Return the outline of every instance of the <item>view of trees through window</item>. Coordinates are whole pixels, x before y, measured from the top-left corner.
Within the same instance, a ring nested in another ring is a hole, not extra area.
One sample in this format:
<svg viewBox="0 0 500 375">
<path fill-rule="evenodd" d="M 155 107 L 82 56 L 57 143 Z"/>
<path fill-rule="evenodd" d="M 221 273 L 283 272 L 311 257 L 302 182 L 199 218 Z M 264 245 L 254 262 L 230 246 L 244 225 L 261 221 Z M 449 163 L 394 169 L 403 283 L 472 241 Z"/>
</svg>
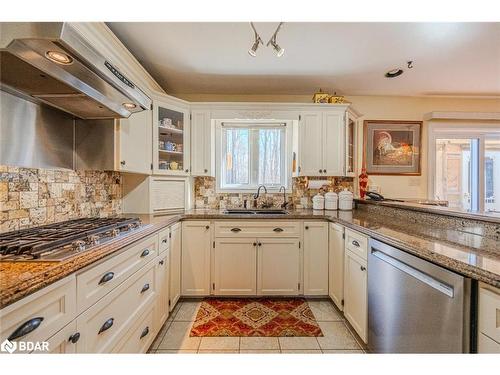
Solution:
<svg viewBox="0 0 500 375">
<path fill-rule="evenodd" d="M 232 128 L 225 126 L 222 130 L 222 152 L 221 162 L 222 188 L 252 189 L 259 185 L 263 184 L 269 187 L 285 185 L 285 146 L 285 126 L 254 126 L 250 125 L 246 127 L 240 126 Z"/>
</svg>

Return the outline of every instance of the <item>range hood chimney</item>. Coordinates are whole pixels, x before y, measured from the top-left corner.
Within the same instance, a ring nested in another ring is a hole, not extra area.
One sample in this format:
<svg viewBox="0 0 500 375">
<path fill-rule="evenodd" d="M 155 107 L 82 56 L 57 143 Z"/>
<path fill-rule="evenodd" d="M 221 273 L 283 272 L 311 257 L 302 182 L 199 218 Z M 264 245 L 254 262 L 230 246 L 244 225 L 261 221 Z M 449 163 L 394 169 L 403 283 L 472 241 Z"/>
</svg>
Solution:
<svg viewBox="0 0 500 375">
<path fill-rule="evenodd" d="M 104 56 L 97 51 L 68 23 L 0 23 L 0 87 L 6 91 L 36 102 L 43 102 L 82 119 L 125 118 L 136 112 L 151 108 L 151 99 Z"/>
</svg>

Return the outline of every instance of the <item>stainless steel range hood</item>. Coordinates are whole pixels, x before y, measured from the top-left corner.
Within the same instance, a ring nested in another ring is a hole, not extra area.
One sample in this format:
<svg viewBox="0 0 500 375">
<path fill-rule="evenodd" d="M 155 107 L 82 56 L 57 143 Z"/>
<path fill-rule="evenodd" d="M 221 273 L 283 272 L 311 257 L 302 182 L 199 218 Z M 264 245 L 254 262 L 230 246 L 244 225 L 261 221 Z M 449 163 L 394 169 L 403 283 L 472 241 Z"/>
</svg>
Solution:
<svg viewBox="0 0 500 375">
<path fill-rule="evenodd" d="M 28 99 L 45 103 L 83 119 L 121 118 L 128 117 L 132 113 L 151 108 L 151 99 L 115 66 L 97 51 L 68 23 L 0 23 L 0 82 L 3 90 L 22 96 Z"/>
</svg>

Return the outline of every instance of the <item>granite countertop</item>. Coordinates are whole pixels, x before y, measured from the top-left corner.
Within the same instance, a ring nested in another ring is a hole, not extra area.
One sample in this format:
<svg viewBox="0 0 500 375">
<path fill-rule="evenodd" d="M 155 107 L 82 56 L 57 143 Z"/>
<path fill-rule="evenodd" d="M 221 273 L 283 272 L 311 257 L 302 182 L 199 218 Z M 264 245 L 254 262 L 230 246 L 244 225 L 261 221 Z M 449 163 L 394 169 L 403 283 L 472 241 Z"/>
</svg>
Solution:
<svg viewBox="0 0 500 375">
<path fill-rule="evenodd" d="M 61 262 L 0 262 L 0 309 L 58 280 L 82 269 L 163 228 L 181 220 L 194 219 L 202 220 L 217 219 L 273 220 L 308 219 L 320 219 L 341 224 L 451 270 L 496 287 L 500 287 L 500 242 L 488 237 L 472 233 L 420 224 L 410 221 L 396 220 L 390 215 L 377 215 L 361 209 L 350 211 L 332 211 L 292 210 L 286 215 L 263 215 L 227 214 L 218 210 L 187 210 L 183 214 L 159 216 L 126 214 L 121 216 L 138 217 L 143 221 L 144 227 L 129 236 L 98 246 L 90 251 Z"/>
<path fill-rule="evenodd" d="M 87 251 L 63 261 L 57 262 L 38 262 L 34 261 L 24 262 L 0 262 L 0 309 L 19 300 L 24 297 L 48 285 L 82 269 L 89 265 L 115 253 L 127 246 L 167 226 L 180 220 L 180 215 L 173 215 L 156 217 L 151 215 L 122 215 L 129 217 L 138 217 L 143 221 L 143 226 L 126 237 L 116 239 L 95 247 L 91 251 Z"/>
</svg>

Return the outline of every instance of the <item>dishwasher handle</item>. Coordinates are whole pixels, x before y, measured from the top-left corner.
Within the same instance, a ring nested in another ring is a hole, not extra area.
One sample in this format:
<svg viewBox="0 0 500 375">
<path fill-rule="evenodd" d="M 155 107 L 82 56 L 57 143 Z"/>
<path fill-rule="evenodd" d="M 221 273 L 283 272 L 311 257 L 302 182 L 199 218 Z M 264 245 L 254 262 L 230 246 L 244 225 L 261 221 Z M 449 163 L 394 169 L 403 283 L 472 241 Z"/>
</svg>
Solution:
<svg viewBox="0 0 500 375">
<path fill-rule="evenodd" d="M 421 271 L 402 262 L 397 259 L 386 254 L 379 250 L 372 247 L 371 254 L 377 258 L 385 262 L 403 272 L 415 278 L 433 288 L 446 295 L 451 298 L 455 297 L 454 296 L 454 290 L 451 286 L 444 284 L 438 280 Z"/>
</svg>

